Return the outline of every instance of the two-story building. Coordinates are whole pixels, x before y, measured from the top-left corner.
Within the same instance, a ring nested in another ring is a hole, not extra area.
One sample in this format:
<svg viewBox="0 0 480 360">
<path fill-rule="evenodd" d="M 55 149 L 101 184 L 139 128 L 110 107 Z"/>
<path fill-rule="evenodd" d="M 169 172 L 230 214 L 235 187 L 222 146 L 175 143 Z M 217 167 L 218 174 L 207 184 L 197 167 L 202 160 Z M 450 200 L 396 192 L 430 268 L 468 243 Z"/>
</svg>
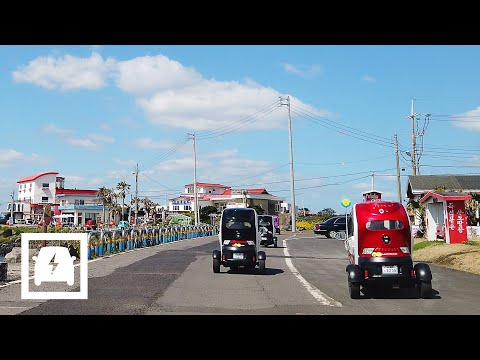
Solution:
<svg viewBox="0 0 480 360">
<path fill-rule="evenodd" d="M 17 199 L 8 205 L 8 211 L 13 207 L 15 222 L 39 222 L 43 217 L 43 211 L 46 205 L 51 205 L 54 215 L 64 223 L 67 222 L 76 225 L 84 225 L 89 219 L 93 219 L 97 221 L 103 221 L 103 206 L 99 204 L 99 200 L 96 195 L 97 190 L 65 189 L 65 177 L 58 176 L 59 172 L 44 172 L 31 176 L 25 177 L 17 181 L 18 185 L 18 194 Z"/>
<path fill-rule="evenodd" d="M 253 189 L 233 189 L 229 186 L 218 184 L 197 182 L 197 198 L 199 209 L 206 206 L 215 206 L 220 214 L 227 206 L 253 206 L 257 205 L 263 208 L 267 214 L 275 215 L 282 212 L 284 202 L 283 199 L 271 194 L 265 188 Z M 194 183 L 185 185 L 184 194 L 169 200 L 168 209 L 169 212 L 180 212 L 195 211 L 195 202 Z"/>
</svg>

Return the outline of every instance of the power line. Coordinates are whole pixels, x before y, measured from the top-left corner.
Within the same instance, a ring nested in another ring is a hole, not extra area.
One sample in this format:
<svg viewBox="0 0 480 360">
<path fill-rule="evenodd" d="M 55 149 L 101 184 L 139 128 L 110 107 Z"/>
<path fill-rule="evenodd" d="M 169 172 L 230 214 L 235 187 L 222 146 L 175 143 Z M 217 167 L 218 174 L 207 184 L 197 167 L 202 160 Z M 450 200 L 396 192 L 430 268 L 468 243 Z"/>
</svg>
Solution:
<svg viewBox="0 0 480 360">
<path fill-rule="evenodd" d="M 153 179 L 149 176 L 142 172 L 139 173 L 141 174 L 149 179 L 155 183 L 158 184 L 164 188 L 171 191 L 176 191 L 162 184 L 156 180 Z"/>
<path fill-rule="evenodd" d="M 248 177 L 240 179 L 234 180 L 224 181 L 224 183 L 233 183 L 257 177 L 263 176 L 263 175 L 280 169 L 290 164 L 291 163 L 286 163 L 276 168 L 270 170 L 264 171 L 262 173 Z"/>
<path fill-rule="evenodd" d="M 356 132 L 344 129 L 342 127 L 351 128 L 337 123 L 333 125 L 323 123 L 325 119 L 317 116 L 313 116 L 296 110 L 292 110 L 292 112 L 305 119 L 314 123 L 320 126 L 339 133 L 344 135 L 358 139 L 363 141 L 382 146 L 388 147 L 390 148 L 394 143 L 390 140 L 383 142 L 379 142 L 382 140 L 376 140 L 371 138 L 377 137 L 383 139 L 387 139 L 379 136 L 378 135 L 370 134 L 360 130 L 354 130 L 358 132 Z M 369 135 L 363 135 L 362 133 L 367 134 Z M 318 121 L 317 117 L 320 119 Z"/>
<path fill-rule="evenodd" d="M 295 178 L 295 182 L 308 181 L 314 180 L 327 179 L 339 177 L 351 176 L 355 175 L 364 174 L 379 173 L 387 171 L 394 170 L 394 168 L 388 168 L 390 169 L 378 170 L 372 170 L 353 173 L 341 174 L 337 175 L 325 176 L 318 177 L 304 178 Z M 286 180 L 282 181 L 267 182 L 259 183 L 247 184 L 237 185 L 239 186 L 246 187 L 258 185 L 269 185 L 285 183 L 291 181 L 289 180 Z"/>
<path fill-rule="evenodd" d="M 203 135 L 197 137 L 197 140 L 204 140 L 222 136 L 231 133 L 235 132 L 241 129 L 270 114 L 276 110 L 278 109 L 278 105 L 274 105 L 274 106 L 267 110 L 261 111 L 264 113 L 260 115 L 250 116 L 253 117 L 249 120 L 245 122 L 243 122 L 237 125 L 233 126 L 227 130 L 217 131 L 210 131 L 209 134 Z"/>
<path fill-rule="evenodd" d="M 331 165 L 344 165 L 362 162 L 370 162 L 373 160 L 383 159 L 384 158 L 390 157 L 393 155 L 387 155 L 379 157 L 366 159 L 359 160 L 335 162 L 323 163 L 312 163 L 298 162 L 295 164 L 308 165 L 316 165 L 320 166 Z"/>
</svg>

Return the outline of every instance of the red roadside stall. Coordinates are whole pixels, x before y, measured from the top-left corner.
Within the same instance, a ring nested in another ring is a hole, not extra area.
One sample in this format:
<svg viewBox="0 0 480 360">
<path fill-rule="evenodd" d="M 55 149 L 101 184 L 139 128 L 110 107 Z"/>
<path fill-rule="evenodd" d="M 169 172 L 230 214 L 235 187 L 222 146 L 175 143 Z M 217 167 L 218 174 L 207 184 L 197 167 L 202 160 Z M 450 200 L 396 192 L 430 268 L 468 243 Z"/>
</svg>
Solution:
<svg viewBox="0 0 480 360">
<path fill-rule="evenodd" d="M 462 243 L 467 241 L 467 229 L 468 221 L 465 206 L 465 201 L 471 200 L 472 196 L 456 192 L 439 192 L 431 191 L 420 199 L 420 203 L 425 204 L 426 210 L 426 217 L 427 239 L 431 241 L 444 237 L 446 244 Z"/>
</svg>

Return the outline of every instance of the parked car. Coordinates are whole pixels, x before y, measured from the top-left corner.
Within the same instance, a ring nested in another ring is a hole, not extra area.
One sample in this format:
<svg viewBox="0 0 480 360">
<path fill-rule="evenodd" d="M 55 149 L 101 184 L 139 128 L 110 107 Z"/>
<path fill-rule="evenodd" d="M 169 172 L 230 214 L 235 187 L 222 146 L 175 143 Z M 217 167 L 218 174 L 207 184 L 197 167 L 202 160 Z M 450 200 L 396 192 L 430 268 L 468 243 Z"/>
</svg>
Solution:
<svg viewBox="0 0 480 360">
<path fill-rule="evenodd" d="M 97 225 L 95 220 L 91 219 L 89 219 L 85 224 L 86 230 L 95 230 L 97 229 Z"/>
<path fill-rule="evenodd" d="M 346 230 L 346 216 L 335 216 L 325 221 L 315 224 L 313 230 L 314 234 L 320 235 L 324 235 L 328 238 L 335 238 L 337 233 L 342 231 L 345 232 Z"/>
</svg>

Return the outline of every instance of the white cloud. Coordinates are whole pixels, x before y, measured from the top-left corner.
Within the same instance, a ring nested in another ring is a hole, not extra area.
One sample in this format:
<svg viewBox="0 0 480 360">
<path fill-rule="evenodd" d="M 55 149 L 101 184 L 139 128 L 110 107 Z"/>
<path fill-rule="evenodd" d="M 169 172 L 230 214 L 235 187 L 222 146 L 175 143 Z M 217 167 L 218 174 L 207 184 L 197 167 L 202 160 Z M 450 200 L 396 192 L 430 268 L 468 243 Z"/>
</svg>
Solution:
<svg viewBox="0 0 480 360">
<path fill-rule="evenodd" d="M 65 188 L 69 189 L 74 188 L 81 189 L 85 189 L 85 186 L 87 179 L 81 176 L 64 174 L 63 175 L 65 178 Z"/>
<path fill-rule="evenodd" d="M 321 74 L 322 70 L 321 66 L 317 64 L 311 65 L 295 65 L 287 63 L 283 63 L 282 66 L 284 70 L 288 73 L 292 74 L 297 75 L 304 78 L 312 78 L 316 76 Z"/>
<path fill-rule="evenodd" d="M 368 75 L 364 75 L 362 78 L 363 81 L 370 82 L 376 82 L 376 79 L 373 77 Z"/>
<path fill-rule="evenodd" d="M 138 122 L 133 120 L 129 118 L 123 118 L 125 119 L 121 119 L 120 122 L 121 125 L 126 126 L 132 128 L 140 128 L 140 126 Z"/>
<path fill-rule="evenodd" d="M 112 128 L 110 124 L 106 123 L 101 123 L 100 125 L 99 123 L 99 128 L 103 130 L 108 131 L 112 130 Z"/>
<path fill-rule="evenodd" d="M 35 153 L 30 154 L 32 155 L 27 155 L 23 153 L 13 149 L 0 149 L 0 167 L 6 167 L 16 165 L 20 162 L 23 163 L 29 162 L 39 164 L 39 163 L 46 164 L 50 162 L 47 158 L 41 156 Z"/>
<path fill-rule="evenodd" d="M 43 132 L 51 134 L 62 135 L 67 135 L 73 133 L 73 130 L 69 129 L 60 128 L 53 124 L 49 124 L 49 125 L 42 129 Z"/>
<path fill-rule="evenodd" d="M 195 70 L 184 66 L 178 62 L 170 59 L 162 55 L 156 56 L 148 56 L 138 57 L 131 60 L 118 62 L 118 72 L 115 77 L 119 88 L 126 92 L 137 94 L 151 93 L 155 91 L 168 91 L 189 86 L 202 81 L 201 75 Z"/>
<path fill-rule="evenodd" d="M 85 148 L 89 150 L 96 150 L 97 146 L 92 140 L 88 139 L 68 138 L 64 141 L 71 145 Z"/>
<path fill-rule="evenodd" d="M 141 98 L 137 102 L 145 112 L 149 120 L 155 124 L 195 130 L 220 130 L 227 134 L 234 131 L 249 131 L 253 129 L 280 128 L 285 126 L 285 110 L 276 106 L 280 93 L 273 89 L 264 87 L 250 82 L 246 83 L 206 80 L 201 83 L 173 91 L 158 92 L 149 98 Z M 312 112 L 317 110 L 293 98 L 291 100 L 305 109 Z M 218 132 L 214 135 L 222 134 Z"/>
<path fill-rule="evenodd" d="M 114 138 L 105 135 L 99 134 L 89 134 L 88 137 L 92 140 L 96 142 L 114 143 Z"/>
<path fill-rule="evenodd" d="M 112 77 L 119 88 L 135 96 L 138 106 L 144 111 L 147 118 L 153 124 L 196 131 L 201 130 L 222 130 L 216 136 L 233 132 L 286 127 L 284 107 L 278 107 L 279 97 L 285 95 L 274 89 L 260 85 L 251 80 L 240 81 L 220 81 L 205 78 L 197 71 L 162 55 L 137 57 L 126 61 L 118 61 L 111 58 L 105 59 L 95 51 L 89 58 L 81 58 L 68 55 L 61 57 L 39 57 L 13 73 L 14 80 L 21 82 L 30 82 L 48 89 L 64 89 L 87 88 L 96 89 L 104 86 L 107 77 Z M 284 64 L 284 68 L 298 75 L 309 77 L 319 74 L 321 69 L 319 65 L 298 65 Z M 291 104 L 322 116 L 330 115 L 328 111 L 316 109 L 291 96 Z M 129 118 L 120 120 L 121 125 L 138 128 L 142 124 Z"/>
<path fill-rule="evenodd" d="M 115 159 L 112 161 L 116 164 L 123 166 L 133 166 L 137 163 L 133 160 L 121 159 Z"/>
<path fill-rule="evenodd" d="M 144 138 L 140 138 L 136 139 L 133 141 L 134 145 L 135 145 L 143 149 L 169 149 L 176 145 L 174 142 L 168 141 L 159 141 L 157 142 L 150 138 L 146 137 Z"/>
<path fill-rule="evenodd" d="M 226 158 L 230 158 L 238 155 L 239 153 L 240 152 L 236 149 L 231 149 L 233 150 L 220 150 L 218 151 L 205 154 L 205 156 L 207 159 Z"/>
<path fill-rule="evenodd" d="M 13 165 L 15 162 L 23 160 L 24 156 L 24 154 L 13 149 L 1 149 L 0 152 L 0 167 L 4 167 L 6 166 Z"/>
<path fill-rule="evenodd" d="M 156 166 L 155 169 L 161 172 L 161 173 L 168 172 L 178 172 L 187 171 L 185 170 L 193 171 L 193 158 L 189 157 L 191 158 L 186 157 L 188 158 L 174 159 L 165 161 Z M 199 162 L 197 160 L 197 171 L 199 167 Z"/>
<path fill-rule="evenodd" d="M 88 58 L 81 58 L 72 56 L 67 54 L 62 57 L 52 57 L 54 56 L 39 57 L 31 61 L 26 65 L 20 67 L 12 74 L 15 81 L 23 83 L 31 83 L 50 90 L 57 89 L 65 90 L 82 89 L 98 89 L 105 86 L 105 80 L 111 70 L 115 67 L 116 61 L 112 59 L 103 59 L 102 56 L 95 52 Z"/>
<path fill-rule="evenodd" d="M 473 131 L 480 131 L 480 106 L 474 109 L 451 117 L 453 126 L 462 128 Z"/>
</svg>

